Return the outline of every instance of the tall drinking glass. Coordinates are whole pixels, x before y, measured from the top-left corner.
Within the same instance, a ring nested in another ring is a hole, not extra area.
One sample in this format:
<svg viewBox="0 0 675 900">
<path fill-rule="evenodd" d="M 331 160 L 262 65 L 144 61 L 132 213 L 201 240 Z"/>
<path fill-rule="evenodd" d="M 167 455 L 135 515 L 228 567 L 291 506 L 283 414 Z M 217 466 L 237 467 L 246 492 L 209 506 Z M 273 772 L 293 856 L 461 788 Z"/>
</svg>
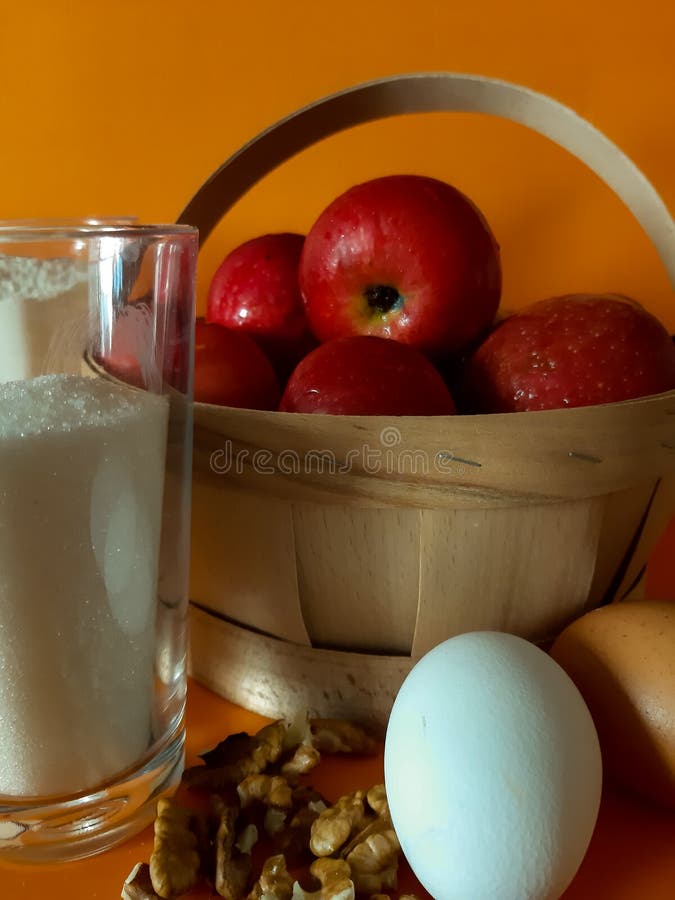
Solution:
<svg viewBox="0 0 675 900">
<path fill-rule="evenodd" d="M 185 226 L 142 226 L 128 223 L 30 223 L 0 224 L 0 856 L 17 861 L 47 861 L 83 857 L 110 846 L 142 828 L 153 817 L 157 796 L 176 786 L 183 762 L 191 442 L 191 408 L 196 230 Z"/>
</svg>

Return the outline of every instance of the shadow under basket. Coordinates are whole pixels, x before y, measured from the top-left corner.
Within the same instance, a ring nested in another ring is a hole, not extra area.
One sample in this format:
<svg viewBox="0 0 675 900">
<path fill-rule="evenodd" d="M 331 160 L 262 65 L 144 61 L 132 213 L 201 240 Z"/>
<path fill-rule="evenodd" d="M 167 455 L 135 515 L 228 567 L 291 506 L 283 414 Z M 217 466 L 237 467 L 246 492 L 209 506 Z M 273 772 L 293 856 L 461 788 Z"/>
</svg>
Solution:
<svg viewBox="0 0 675 900">
<path fill-rule="evenodd" d="M 317 715 L 350 717 L 383 731 L 396 691 L 416 659 L 444 639 L 474 629 L 504 630 L 544 643 L 587 609 L 638 592 L 648 556 L 675 508 L 675 393 L 602 406 L 504 415 L 403 418 L 317 416 L 240 410 L 195 403 L 193 496 L 191 672 L 197 679 L 238 704 L 276 718 L 306 707 Z M 300 150 L 344 128 L 400 113 L 463 110 L 504 116 L 544 134 L 583 160 L 620 196 L 648 234 L 675 284 L 675 223 L 654 188 L 613 143 L 563 105 L 531 90 L 493 79 L 447 73 L 422 73 L 370 82 L 320 100 L 272 126 L 231 157 L 200 189 L 178 220 L 197 225 L 204 241 L 227 210 L 263 176 Z"/>
</svg>

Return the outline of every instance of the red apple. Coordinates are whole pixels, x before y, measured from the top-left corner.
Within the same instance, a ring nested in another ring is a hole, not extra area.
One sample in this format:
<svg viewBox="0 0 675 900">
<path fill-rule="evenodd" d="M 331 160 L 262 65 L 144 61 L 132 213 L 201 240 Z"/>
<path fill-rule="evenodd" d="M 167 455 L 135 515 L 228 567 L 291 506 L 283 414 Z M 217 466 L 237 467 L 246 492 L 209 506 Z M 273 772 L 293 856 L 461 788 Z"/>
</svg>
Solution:
<svg viewBox="0 0 675 900">
<path fill-rule="evenodd" d="M 449 391 L 433 364 L 422 354 L 413 348 L 397 342 L 369 336 L 356 336 L 336 339 L 318 347 L 299 363 L 288 382 L 279 407 L 280 411 L 352 415 L 450 415 L 456 411 Z"/>
<path fill-rule="evenodd" d="M 196 401 L 243 408 L 271 410 L 276 409 L 281 391 L 277 377 L 271 364 L 264 353 L 248 335 L 230 330 L 214 324 L 208 324 L 202 319 L 197 319 L 195 330 L 194 396 Z"/>
<path fill-rule="evenodd" d="M 246 242 L 232 251 L 219 266 L 210 285 L 207 300 L 207 321 L 247 333 L 257 341 L 285 378 L 297 363 L 316 343 L 307 322 L 298 282 L 298 267 L 304 240 L 304 235 L 292 233 L 264 234 Z"/>
<path fill-rule="evenodd" d="M 113 319 L 109 348 L 96 350 L 94 357 L 97 363 L 116 378 L 136 387 L 147 388 L 152 381 L 158 382 L 160 378 L 159 369 L 155 353 L 156 348 L 153 338 L 153 324 L 151 308 L 147 302 L 141 301 L 125 305 L 117 316 Z"/>
<path fill-rule="evenodd" d="M 502 321 L 469 359 L 461 380 L 462 407 L 473 412 L 507 412 L 583 406 L 620 401 L 675 389 L 675 346 L 663 325 L 637 302 L 617 294 L 575 294 L 540 301 Z"/>
<path fill-rule="evenodd" d="M 197 246 L 185 242 L 173 247 L 153 245 L 139 262 L 139 270 L 129 277 L 129 301 L 119 308 L 110 324 L 111 330 L 108 345 L 95 350 L 95 358 L 108 372 L 134 386 L 158 390 L 162 384 L 184 393 L 188 390 L 193 316 Z"/>
<path fill-rule="evenodd" d="M 501 275 L 498 246 L 483 216 L 468 198 L 450 185 L 427 176 L 397 175 L 375 179 L 351 188 L 327 206 L 307 235 L 300 263 L 300 285 L 310 326 L 320 341 L 351 335 L 371 335 L 406 343 L 434 357 L 456 352 L 468 345 L 491 324 L 500 301 Z"/>
</svg>

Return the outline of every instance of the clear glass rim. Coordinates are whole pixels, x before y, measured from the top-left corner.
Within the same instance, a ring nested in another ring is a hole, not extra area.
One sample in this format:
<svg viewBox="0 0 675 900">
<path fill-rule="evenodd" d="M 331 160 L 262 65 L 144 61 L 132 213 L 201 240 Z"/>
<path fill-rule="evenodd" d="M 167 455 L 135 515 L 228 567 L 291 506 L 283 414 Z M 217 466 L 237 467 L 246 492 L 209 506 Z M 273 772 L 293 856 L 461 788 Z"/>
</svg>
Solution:
<svg viewBox="0 0 675 900">
<path fill-rule="evenodd" d="M 139 238 L 186 237 L 199 234 L 196 226 L 180 224 L 138 224 L 131 222 L 122 223 L 110 216 L 110 224 L 104 224 L 105 218 L 91 220 L 65 219 L 34 219 L 0 220 L 0 243 L 41 240 L 46 241 L 56 241 L 83 240 L 100 237 Z"/>
<path fill-rule="evenodd" d="M 97 215 L 75 216 L 14 217 L 10 218 L 0 217 L 0 228 L 11 228 L 20 229 L 37 227 L 62 228 L 67 228 L 83 226 L 102 227 L 136 225 L 140 224 L 138 216 L 119 214 L 102 216 Z"/>
</svg>

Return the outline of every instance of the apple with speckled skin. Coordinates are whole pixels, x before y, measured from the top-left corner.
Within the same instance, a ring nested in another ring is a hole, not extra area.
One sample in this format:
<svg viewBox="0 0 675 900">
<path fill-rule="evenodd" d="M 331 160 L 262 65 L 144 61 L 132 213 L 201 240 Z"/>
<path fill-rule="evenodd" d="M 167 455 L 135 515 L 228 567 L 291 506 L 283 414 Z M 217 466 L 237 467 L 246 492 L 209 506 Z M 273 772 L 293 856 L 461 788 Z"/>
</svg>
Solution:
<svg viewBox="0 0 675 900">
<path fill-rule="evenodd" d="M 675 345 L 661 322 L 636 301 L 621 295 L 585 293 L 561 296 L 537 302 L 502 321 L 469 358 L 459 380 L 458 399 L 462 411 L 480 413 L 527 411 L 611 403 L 664 392 L 675 388 Z"/>
<path fill-rule="evenodd" d="M 300 257 L 304 242 L 304 236 L 296 233 L 270 233 L 248 240 L 231 251 L 220 264 L 210 284 L 207 299 L 207 321 L 247 334 L 259 344 L 284 380 L 300 359 L 318 343 L 309 329 L 298 283 L 298 270 Z"/>
<path fill-rule="evenodd" d="M 370 336 L 351 336 L 326 342 L 307 355 L 294 370 L 284 392 L 279 409 L 288 412 L 346 415 L 378 415 L 403 416 L 452 415 L 455 411 L 453 399 L 441 376 L 427 357 L 413 348 L 397 342 Z"/>
<path fill-rule="evenodd" d="M 498 245 L 485 219 L 475 205 L 455 187 L 433 178 L 415 175 L 391 175 L 354 186 L 332 202 L 318 218 L 305 239 L 299 270 L 300 286 L 310 327 L 320 341 L 353 335 L 368 335 L 395 340 L 414 347 L 435 358 L 455 353 L 468 346 L 492 324 L 499 303 L 501 291 L 501 271 Z"/>
</svg>

